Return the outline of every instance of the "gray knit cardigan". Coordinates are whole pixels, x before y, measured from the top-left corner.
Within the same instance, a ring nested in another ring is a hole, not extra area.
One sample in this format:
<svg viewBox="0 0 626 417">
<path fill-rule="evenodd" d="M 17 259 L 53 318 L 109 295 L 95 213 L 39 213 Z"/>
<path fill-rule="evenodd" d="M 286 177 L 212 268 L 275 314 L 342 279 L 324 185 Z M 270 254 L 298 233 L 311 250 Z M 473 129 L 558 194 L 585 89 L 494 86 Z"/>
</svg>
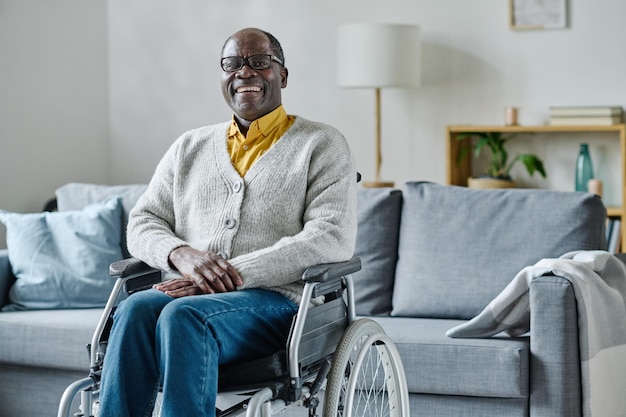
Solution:
<svg viewBox="0 0 626 417">
<path fill-rule="evenodd" d="M 128 246 L 131 254 L 156 268 L 172 271 L 167 257 L 174 248 L 187 245 L 197 249 L 214 251 L 227 259 L 240 273 L 245 283 L 239 289 L 260 287 L 278 291 L 298 304 L 303 284 L 300 279 L 305 268 L 312 265 L 349 259 L 354 253 L 356 234 L 356 170 L 347 143 L 340 132 L 329 126 L 297 117 L 293 124 L 277 143 L 264 154 L 242 178 L 232 165 L 227 148 L 226 135 L 230 122 L 200 128 L 187 132 L 176 140 L 160 161 L 146 191 L 131 212 L 128 227 Z"/>
</svg>

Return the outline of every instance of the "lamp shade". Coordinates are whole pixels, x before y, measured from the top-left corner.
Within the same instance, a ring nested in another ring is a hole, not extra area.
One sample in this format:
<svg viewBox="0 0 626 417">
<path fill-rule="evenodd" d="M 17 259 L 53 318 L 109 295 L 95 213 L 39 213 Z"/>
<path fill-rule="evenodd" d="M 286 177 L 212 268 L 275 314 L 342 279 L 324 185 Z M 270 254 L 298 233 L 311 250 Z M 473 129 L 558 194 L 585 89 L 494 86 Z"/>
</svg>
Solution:
<svg viewBox="0 0 626 417">
<path fill-rule="evenodd" d="M 370 24 L 356 23 L 343 25 L 338 28 L 337 45 L 337 82 L 339 87 L 368 87 L 373 88 L 400 87 L 419 87 L 421 80 L 420 62 L 421 58 L 420 35 L 419 27 L 410 25 L 392 24 Z"/>
</svg>

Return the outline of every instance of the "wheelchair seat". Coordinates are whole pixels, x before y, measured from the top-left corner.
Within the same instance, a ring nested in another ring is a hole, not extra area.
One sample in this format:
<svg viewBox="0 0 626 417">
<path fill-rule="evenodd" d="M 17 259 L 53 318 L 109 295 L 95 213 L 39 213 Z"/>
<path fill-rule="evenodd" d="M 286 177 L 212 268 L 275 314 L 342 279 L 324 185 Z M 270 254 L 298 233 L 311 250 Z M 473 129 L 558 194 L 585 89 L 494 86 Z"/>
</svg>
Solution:
<svg viewBox="0 0 626 417">
<path fill-rule="evenodd" d="M 218 391 L 234 391 L 251 390 L 267 386 L 268 381 L 280 380 L 288 375 L 287 356 L 287 351 L 283 350 L 261 358 L 243 362 L 237 362 L 220 366 L 219 370 Z"/>
</svg>

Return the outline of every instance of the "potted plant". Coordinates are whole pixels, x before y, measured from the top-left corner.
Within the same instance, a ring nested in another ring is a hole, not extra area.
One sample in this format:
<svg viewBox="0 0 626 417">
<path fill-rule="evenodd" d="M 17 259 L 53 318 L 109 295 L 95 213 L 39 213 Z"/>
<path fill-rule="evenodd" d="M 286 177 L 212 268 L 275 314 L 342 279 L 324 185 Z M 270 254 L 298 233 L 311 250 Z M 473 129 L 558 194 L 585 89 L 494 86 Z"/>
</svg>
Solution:
<svg viewBox="0 0 626 417">
<path fill-rule="evenodd" d="M 473 137 L 477 138 L 476 142 L 472 145 L 460 148 L 457 161 L 460 161 L 469 155 L 470 150 L 473 150 L 475 158 L 478 158 L 485 147 L 489 148 L 491 152 L 491 158 L 485 174 L 477 178 L 468 178 L 468 186 L 475 188 L 512 188 L 517 186 L 510 176 L 511 169 L 517 162 L 521 162 L 525 166 L 528 173 L 531 177 L 537 171 L 544 179 L 546 175 L 542 160 L 535 155 L 531 154 L 519 154 L 509 161 L 509 155 L 505 148 L 505 145 L 509 138 L 500 132 L 464 132 L 457 135 L 457 140 L 462 141 L 468 140 L 468 144 Z"/>
</svg>

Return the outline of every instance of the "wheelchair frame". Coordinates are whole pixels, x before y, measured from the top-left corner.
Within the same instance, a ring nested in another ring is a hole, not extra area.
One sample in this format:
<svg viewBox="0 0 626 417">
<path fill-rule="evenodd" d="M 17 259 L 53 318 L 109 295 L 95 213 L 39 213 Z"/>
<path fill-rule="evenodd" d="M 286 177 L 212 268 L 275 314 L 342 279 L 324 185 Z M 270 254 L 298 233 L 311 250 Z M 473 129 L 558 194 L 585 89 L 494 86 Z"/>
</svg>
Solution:
<svg viewBox="0 0 626 417">
<path fill-rule="evenodd" d="M 301 278 L 305 282 L 301 303 L 293 321 L 286 348 L 286 370 L 281 377 L 236 387 L 220 388 L 219 393 L 246 392 L 250 397 L 225 410 L 216 410 L 216 417 L 230 417 L 246 413 L 246 417 L 269 417 L 292 404 L 307 406 L 311 417 L 315 416 L 319 402 L 317 395 L 330 374 L 327 386 L 331 391 L 324 403 L 324 417 L 354 417 L 363 415 L 373 398 L 377 400 L 375 417 L 384 410 L 384 416 L 409 417 L 408 391 L 400 357 L 395 346 L 376 322 L 368 319 L 356 319 L 353 279 L 349 275 L 361 269 L 360 258 L 354 258 L 345 262 L 318 265 L 307 269 Z M 149 288 L 161 280 L 161 271 L 151 268 L 137 259 L 131 258 L 111 264 L 110 274 L 117 278 L 88 348 L 90 356 L 90 372 L 88 376 L 73 383 L 65 389 L 59 405 L 57 417 L 69 417 L 74 399 L 80 394 L 80 410 L 74 417 L 97 417 L 97 405 L 101 372 L 113 312 L 125 293 L 129 294 Z M 322 305 L 311 307 L 310 300 L 324 295 L 325 301 Z M 236 366 L 245 369 L 247 362 Z M 220 385 L 222 380 L 222 367 L 220 367 Z M 357 393 L 366 392 L 362 399 Z"/>
</svg>

